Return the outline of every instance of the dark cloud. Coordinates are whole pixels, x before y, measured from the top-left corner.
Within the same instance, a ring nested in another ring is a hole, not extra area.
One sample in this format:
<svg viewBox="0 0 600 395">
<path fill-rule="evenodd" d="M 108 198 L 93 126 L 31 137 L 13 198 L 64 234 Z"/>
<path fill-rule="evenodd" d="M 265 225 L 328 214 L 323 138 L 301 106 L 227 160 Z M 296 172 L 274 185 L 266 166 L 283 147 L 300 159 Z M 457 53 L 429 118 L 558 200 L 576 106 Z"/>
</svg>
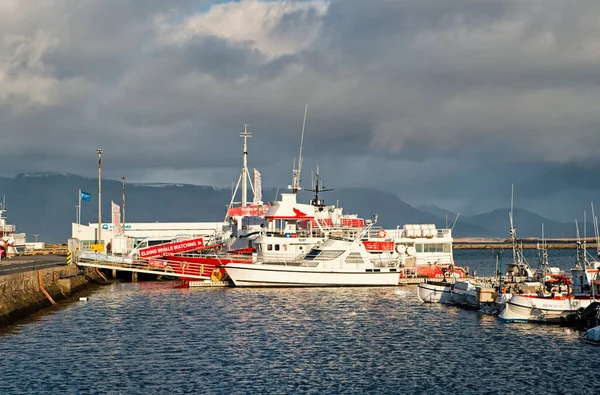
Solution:
<svg viewBox="0 0 600 395">
<path fill-rule="evenodd" d="M 211 5 L 206 1 L 54 0 L 45 2 L 0 0 L 0 115 L 2 176 L 28 171 L 65 171 L 94 176 L 96 147 L 104 148 L 106 175 L 117 178 L 126 173 L 131 180 L 203 183 L 227 186 L 236 179 L 241 163 L 240 131 L 247 122 L 254 134 L 250 142 L 251 165 L 261 169 L 265 185 L 287 186 L 293 161 L 298 153 L 304 103 L 310 103 L 304 144 L 306 181 L 318 165 L 329 186 L 367 186 L 392 191 L 413 204 L 440 204 L 453 211 L 480 212 L 503 205 L 509 200 L 511 182 L 517 185 L 518 202 L 559 219 L 570 218 L 600 192 L 592 178 L 598 163 L 596 159 L 600 146 L 599 83 L 600 2 L 592 1 L 476 1 L 461 0 L 403 1 L 241 1 Z"/>
</svg>

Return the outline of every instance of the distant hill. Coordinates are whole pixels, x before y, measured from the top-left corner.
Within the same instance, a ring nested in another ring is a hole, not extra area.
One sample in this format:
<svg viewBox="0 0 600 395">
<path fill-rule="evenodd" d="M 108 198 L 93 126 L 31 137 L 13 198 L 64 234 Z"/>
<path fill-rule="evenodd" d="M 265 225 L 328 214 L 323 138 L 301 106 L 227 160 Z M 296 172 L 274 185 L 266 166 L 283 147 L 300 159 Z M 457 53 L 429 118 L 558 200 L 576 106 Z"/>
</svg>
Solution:
<svg viewBox="0 0 600 395">
<path fill-rule="evenodd" d="M 514 220 L 514 224 L 518 238 L 533 237 L 541 237 L 541 225 L 544 224 L 545 236 L 549 238 L 576 237 L 576 228 L 575 223 L 566 223 L 554 221 L 527 210 L 515 208 L 513 216 Z M 499 237 L 509 238 L 510 221 L 509 216 L 510 208 L 498 209 L 488 213 L 470 216 L 466 216 L 464 220 L 470 223 L 478 225 L 487 228 Z M 588 235 L 592 235 L 592 224 L 587 223 Z M 579 224 L 582 237 L 583 235 L 583 224 Z"/>
<path fill-rule="evenodd" d="M 29 240 L 34 240 L 33 234 L 39 234 L 39 240 L 49 242 L 65 242 L 71 235 L 71 222 L 75 222 L 78 188 L 91 194 L 91 202 L 82 202 L 82 223 L 97 222 L 97 179 L 62 173 L 29 173 L 10 178 L 0 178 L 0 194 L 6 194 L 8 222 L 16 225 L 18 231 L 27 233 Z M 224 219 L 227 205 L 231 198 L 231 189 L 185 184 L 138 184 L 126 184 L 126 220 L 132 222 L 151 222 L 220 221 Z M 430 223 L 442 228 L 446 224 L 445 209 L 431 207 L 418 209 L 406 203 L 394 194 L 366 188 L 342 188 L 321 194 L 327 205 L 339 203 L 346 213 L 354 213 L 364 218 L 370 218 L 374 213 L 379 215 L 378 224 L 388 228 L 414 223 Z M 486 214 L 459 218 L 453 233 L 455 237 L 508 237 L 508 209 L 499 209 Z M 518 237 L 539 237 L 541 222 L 545 224 L 547 237 L 574 237 L 576 226 L 550 220 L 524 210 L 514 210 Z M 110 200 L 121 204 L 121 181 L 104 179 L 102 185 L 102 222 L 110 222 Z M 263 188 L 264 200 L 274 200 L 277 194 L 288 190 Z M 301 191 L 298 197 L 299 201 L 307 203 L 312 197 L 311 192 Z M 449 220 L 454 220 L 454 213 L 449 213 Z"/>
<path fill-rule="evenodd" d="M 422 205 L 416 206 L 416 209 L 423 212 L 429 213 L 436 216 L 436 217 L 445 219 L 447 215 L 449 224 L 453 222 L 457 215 L 457 213 L 452 212 L 439 207 L 435 205 Z"/>
</svg>

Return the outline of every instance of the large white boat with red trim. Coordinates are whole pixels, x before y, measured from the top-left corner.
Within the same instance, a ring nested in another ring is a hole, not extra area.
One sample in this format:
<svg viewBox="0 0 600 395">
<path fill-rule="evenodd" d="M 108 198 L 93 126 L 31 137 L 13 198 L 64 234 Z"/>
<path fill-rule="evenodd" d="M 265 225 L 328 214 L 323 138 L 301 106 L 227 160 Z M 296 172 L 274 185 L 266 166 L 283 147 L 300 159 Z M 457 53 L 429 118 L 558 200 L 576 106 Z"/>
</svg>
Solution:
<svg viewBox="0 0 600 395">
<path fill-rule="evenodd" d="M 357 234 L 362 234 L 360 242 L 371 256 L 381 261 L 399 262 L 401 268 L 399 277 L 424 277 L 441 279 L 446 275 L 462 278 L 468 276 L 468 268 L 454 266 L 451 229 L 438 229 L 432 224 L 409 224 L 393 229 L 387 229 L 370 227 L 364 232 L 365 220 L 355 215 L 343 214 L 342 208 L 324 205 L 323 201 L 316 198 L 309 204 L 297 203 L 297 193 L 282 194 L 281 200 L 273 203 L 265 215 L 268 225 L 254 241 L 257 251 L 255 261 L 268 262 L 294 261 L 304 256 L 314 247 L 331 237 L 354 238 Z"/>
</svg>

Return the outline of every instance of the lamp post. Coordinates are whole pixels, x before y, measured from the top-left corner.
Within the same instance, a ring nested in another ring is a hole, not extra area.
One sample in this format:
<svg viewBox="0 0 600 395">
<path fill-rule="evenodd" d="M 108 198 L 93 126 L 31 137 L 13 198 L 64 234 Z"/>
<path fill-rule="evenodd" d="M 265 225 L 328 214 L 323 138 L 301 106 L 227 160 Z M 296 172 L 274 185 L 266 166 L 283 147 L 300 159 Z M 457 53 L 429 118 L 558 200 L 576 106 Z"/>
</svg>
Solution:
<svg viewBox="0 0 600 395">
<path fill-rule="evenodd" d="M 97 239 L 97 243 L 101 243 L 101 176 L 102 156 L 103 150 L 101 149 L 97 149 L 98 157 L 98 226 Z"/>
<path fill-rule="evenodd" d="M 121 177 L 122 181 L 122 228 L 124 232 L 125 226 L 125 176 L 123 176 Z"/>
</svg>

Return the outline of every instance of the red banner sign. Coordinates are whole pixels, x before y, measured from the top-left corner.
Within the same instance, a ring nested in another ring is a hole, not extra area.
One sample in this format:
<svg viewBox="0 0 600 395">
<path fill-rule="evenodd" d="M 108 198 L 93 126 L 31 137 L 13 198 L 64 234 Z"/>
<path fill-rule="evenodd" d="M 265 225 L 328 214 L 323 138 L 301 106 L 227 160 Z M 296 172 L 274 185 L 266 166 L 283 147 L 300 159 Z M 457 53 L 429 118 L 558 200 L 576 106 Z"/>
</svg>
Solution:
<svg viewBox="0 0 600 395">
<path fill-rule="evenodd" d="M 149 258 L 161 256 L 166 254 L 170 254 L 183 252 L 188 251 L 192 251 L 199 248 L 204 246 L 203 238 L 199 238 L 195 239 L 192 239 L 169 243 L 164 244 L 145 248 L 139 250 L 139 258 Z"/>
<path fill-rule="evenodd" d="M 393 251 L 394 249 L 394 242 L 392 241 L 370 241 L 364 240 L 363 243 L 364 246 L 367 251 Z"/>
<path fill-rule="evenodd" d="M 238 217 L 251 216 L 264 217 L 266 213 L 270 207 L 269 205 L 248 205 L 250 206 L 245 206 L 230 208 L 227 213 L 228 217 Z"/>
</svg>

